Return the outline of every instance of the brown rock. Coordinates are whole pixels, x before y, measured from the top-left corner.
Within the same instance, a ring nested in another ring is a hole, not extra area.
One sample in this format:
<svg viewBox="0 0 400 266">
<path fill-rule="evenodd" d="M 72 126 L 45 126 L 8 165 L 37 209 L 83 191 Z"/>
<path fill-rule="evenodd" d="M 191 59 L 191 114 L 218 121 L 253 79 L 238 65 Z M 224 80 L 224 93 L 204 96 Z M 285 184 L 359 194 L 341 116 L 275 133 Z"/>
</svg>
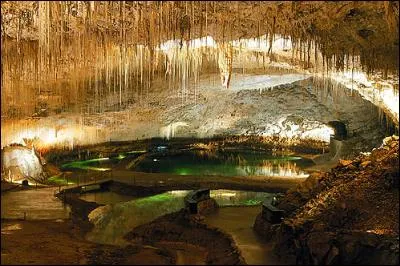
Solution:
<svg viewBox="0 0 400 266">
<path fill-rule="evenodd" d="M 261 213 L 257 215 L 255 222 L 253 226 L 255 232 L 262 236 L 267 240 L 270 240 L 273 236 L 276 229 L 276 227 L 272 228 L 272 224 L 262 218 L 262 214 Z"/>
<path fill-rule="evenodd" d="M 334 238 L 334 234 L 333 233 L 325 232 L 327 233 L 321 232 L 314 232 L 309 234 L 308 241 L 307 241 L 311 256 L 312 256 L 313 260 L 314 261 L 319 265 L 323 263 L 323 258 L 327 255 L 331 248 L 330 243 L 328 242 Z"/>
<path fill-rule="evenodd" d="M 350 160 L 344 160 L 340 159 L 339 161 L 339 165 L 343 166 L 347 166 L 351 164 L 353 162 Z"/>
<path fill-rule="evenodd" d="M 316 222 L 313 226 L 313 230 L 316 231 L 323 231 L 325 228 L 325 224 L 321 222 Z"/>
<path fill-rule="evenodd" d="M 325 262 L 325 265 L 332 265 L 335 263 L 333 263 L 338 256 L 339 254 L 339 249 L 337 247 L 333 246 L 332 247 L 330 250 Z"/>
<path fill-rule="evenodd" d="M 366 168 L 367 166 L 371 164 L 371 161 L 365 161 L 360 164 L 360 165 L 362 168 Z"/>
<path fill-rule="evenodd" d="M 347 169 L 353 170 L 357 169 L 357 167 L 351 164 L 350 163 L 347 167 Z"/>
</svg>

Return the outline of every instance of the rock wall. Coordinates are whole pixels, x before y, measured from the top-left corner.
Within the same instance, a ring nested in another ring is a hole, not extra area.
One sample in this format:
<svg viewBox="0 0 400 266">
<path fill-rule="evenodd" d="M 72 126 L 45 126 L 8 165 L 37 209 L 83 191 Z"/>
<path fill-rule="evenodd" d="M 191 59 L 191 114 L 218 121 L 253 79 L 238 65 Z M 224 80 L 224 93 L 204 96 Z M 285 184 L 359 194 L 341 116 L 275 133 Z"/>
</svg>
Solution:
<svg viewBox="0 0 400 266">
<path fill-rule="evenodd" d="M 398 192 L 399 176 L 399 157 L 398 153 L 399 143 L 397 136 L 385 138 L 383 145 L 379 149 L 375 149 L 369 154 L 362 154 L 353 160 L 341 160 L 338 165 L 328 173 L 311 175 L 307 180 L 294 189 L 289 190 L 283 199 L 279 202 L 278 208 L 286 210 L 286 217 L 278 228 L 273 228 L 258 217 L 256 221 L 256 228 L 269 238 L 274 238 L 276 242 L 275 251 L 280 254 L 295 254 L 299 264 L 326 265 L 340 264 L 344 265 L 348 264 L 369 265 L 379 264 L 394 265 L 399 263 L 399 196 Z"/>
<path fill-rule="evenodd" d="M 46 149 L 56 146 L 72 149 L 76 146 L 109 141 L 143 139 L 154 137 L 211 137 L 217 135 L 269 136 L 289 139 L 292 144 L 299 144 L 300 140 L 308 139 L 329 141 L 330 129 L 326 124 L 330 121 L 337 120 L 346 122 L 350 138 L 354 137 L 350 146 L 359 151 L 371 149 L 377 145 L 384 136 L 379 119 L 379 111 L 373 104 L 361 98 L 355 91 L 351 93 L 348 89 L 340 86 L 334 86 L 328 82 L 318 82 L 302 75 L 257 75 L 236 73 L 232 76 L 238 81 L 228 90 L 214 87 L 220 78 L 216 75 L 210 75 L 199 80 L 196 101 L 182 102 L 180 97 L 171 96 L 167 89 L 167 84 L 160 79 L 154 84 L 156 88 L 149 91 L 150 97 L 142 105 L 119 112 L 97 113 L 81 119 L 77 114 L 72 113 L 46 117 L 28 122 L 21 121 L 12 123 L 2 122 L 2 147 L 14 142 L 22 142 L 24 138 L 38 138 L 42 140 L 40 144 Z"/>
<path fill-rule="evenodd" d="M 202 223 L 195 219 L 190 219 L 184 210 L 179 212 L 166 215 L 155 220 L 148 224 L 137 227 L 124 237 L 133 243 L 137 243 L 138 241 L 145 244 L 149 244 L 162 241 L 185 242 L 206 248 L 208 252 L 206 264 L 215 265 L 238 265 L 245 264 L 244 260 L 235 244 L 233 238 L 216 228 L 212 228 L 203 223 Z"/>
</svg>

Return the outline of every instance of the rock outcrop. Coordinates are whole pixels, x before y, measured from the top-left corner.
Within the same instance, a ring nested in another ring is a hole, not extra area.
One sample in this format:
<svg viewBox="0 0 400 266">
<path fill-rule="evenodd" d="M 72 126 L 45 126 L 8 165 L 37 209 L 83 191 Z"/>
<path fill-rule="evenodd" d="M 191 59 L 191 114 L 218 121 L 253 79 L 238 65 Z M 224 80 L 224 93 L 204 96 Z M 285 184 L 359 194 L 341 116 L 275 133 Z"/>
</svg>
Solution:
<svg viewBox="0 0 400 266">
<path fill-rule="evenodd" d="M 2 172 L 5 174 L 1 176 L 7 181 L 14 182 L 19 182 L 26 179 L 32 182 L 42 182 L 46 178 L 46 174 L 43 169 L 42 164 L 40 159 L 35 152 L 33 148 L 31 149 L 24 146 L 16 145 L 5 147 L 2 151 Z"/>
<path fill-rule="evenodd" d="M 275 251 L 281 255 L 294 254 L 297 258 L 297 263 L 317 265 L 348 264 L 370 265 L 379 264 L 393 265 L 399 263 L 399 193 L 398 189 L 399 177 L 399 141 L 397 136 L 385 138 L 383 145 L 369 153 L 362 153 L 356 158 L 352 160 L 341 160 L 337 166 L 328 173 L 314 174 L 296 188 L 289 190 L 285 196 L 278 204 L 278 208 L 285 210 L 286 217 L 278 228 L 273 228 L 258 217 L 256 223 L 258 232 L 264 230 L 265 237 L 274 238 L 276 242 Z"/>
<path fill-rule="evenodd" d="M 160 241 L 167 241 L 188 243 L 197 246 L 203 247 L 207 249 L 206 263 L 213 265 L 240 265 L 245 263 L 244 260 L 235 244 L 234 240 L 230 236 L 218 229 L 210 227 L 201 221 L 201 216 L 197 216 L 189 215 L 186 211 L 182 210 L 181 211 L 165 215 L 147 224 L 136 227 L 124 237 L 132 243 L 149 244 L 153 245 Z"/>
</svg>

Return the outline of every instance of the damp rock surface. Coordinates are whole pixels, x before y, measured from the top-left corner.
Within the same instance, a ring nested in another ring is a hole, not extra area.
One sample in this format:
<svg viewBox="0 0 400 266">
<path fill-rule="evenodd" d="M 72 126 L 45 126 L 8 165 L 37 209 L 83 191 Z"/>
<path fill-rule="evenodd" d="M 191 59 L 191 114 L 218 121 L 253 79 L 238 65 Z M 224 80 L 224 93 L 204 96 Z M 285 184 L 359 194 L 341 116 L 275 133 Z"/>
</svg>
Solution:
<svg viewBox="0 0 400 266">
<path fill-rule="evenodd" d="M 296 188 L 289 190 L 283 199 L 279 201 L 278 208 L 285 210 L 286 217 L 277 230 L 270 232 L 271 227 L 267 224 L 258 222 L 258 226 L 266 235 L 276 240 L 276 251 L 281 254 L 291 254 L 296 255 L 299 262 L 307 264 L 375 264 L 398 264 L 399 248 L 399 198 L 398 185 L 399 171 L 398 164 L 399 156 L 398 151 L 399 143 L 397 135 L 385 139 L 380 148 L 374 150 L 369 154 L 361 154 L 353 160 L 342 161 L 328 173 L 313 174 Z"/>
</svg>

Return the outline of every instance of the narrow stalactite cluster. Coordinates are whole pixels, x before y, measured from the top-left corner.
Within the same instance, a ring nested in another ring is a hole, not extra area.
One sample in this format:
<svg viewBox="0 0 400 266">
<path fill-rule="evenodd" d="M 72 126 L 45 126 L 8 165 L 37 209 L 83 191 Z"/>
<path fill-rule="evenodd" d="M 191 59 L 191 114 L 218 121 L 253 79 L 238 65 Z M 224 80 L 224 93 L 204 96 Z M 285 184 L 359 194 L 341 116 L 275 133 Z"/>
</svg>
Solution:
<svg viewBox="0 0 400 266">
<path fill-rule="evenodd" d="M 233 65 L 248 62 L 250 58 L 256 58 L 256 67 L 272 65 L 276 62 L 285 62 L 316 73 L 363 70 L 368 73 L 381 72 L 385 78 L 389 74 L 398 74 L 398 2 L 239 2 L 191 2 L 69 1 L 34 1 L 20 2 L 6 1 L 1 4 L 2 22 L 1 42 L 2 60 L 2 117 L 12 120 L 27 117 L 40 117 L 55 113 L 72 112 L 81 114 L 83 124 L 88 114 L 122 110 L 132 104 L 145 104 L 156 78 L 164 77 L 172 95 L 180 97 L 182 104 L 197 101 L 199 73 L 220 71 L 222 87 L 230 87 Z M 275 43 L 282 39 L 282 48 L 278 52 Z"/>
</svg>

